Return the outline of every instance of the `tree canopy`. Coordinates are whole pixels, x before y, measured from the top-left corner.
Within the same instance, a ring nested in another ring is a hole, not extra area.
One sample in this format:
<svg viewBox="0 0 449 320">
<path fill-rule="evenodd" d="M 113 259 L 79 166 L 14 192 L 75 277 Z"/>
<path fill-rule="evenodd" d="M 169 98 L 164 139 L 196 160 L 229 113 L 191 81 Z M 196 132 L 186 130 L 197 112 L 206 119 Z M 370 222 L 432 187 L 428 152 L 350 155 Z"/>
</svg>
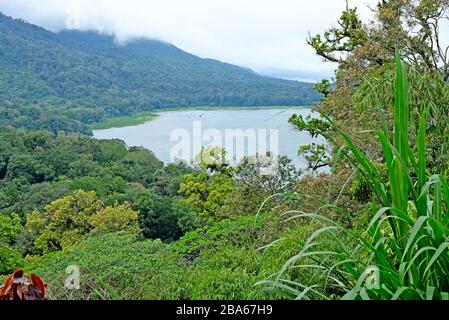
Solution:
<svg viewBox="0 0 449 320">
<path fill-rule="evenodd" d="M 138 39 L 125 45 L 118 45 L 113 37 L 90 32 L 64 31 L 56 34 L 20 20 L 15 20 L 0 14 L 0 120 L 0 126 L 33 129 L 45 129 L 55 132 L 61 131 L 90 133 L 89 125 L 116 117 L 134 115 L 141 112 L 149 112 L 167 107 L 270 106 L 312 105 L 320 100 L 320 94 L 314 90 L 312 84 L 263 77 L 250 70 L 209 59 L 202 59 L 187 53 L 169 44 L 152 40 Z"/>
</svg>

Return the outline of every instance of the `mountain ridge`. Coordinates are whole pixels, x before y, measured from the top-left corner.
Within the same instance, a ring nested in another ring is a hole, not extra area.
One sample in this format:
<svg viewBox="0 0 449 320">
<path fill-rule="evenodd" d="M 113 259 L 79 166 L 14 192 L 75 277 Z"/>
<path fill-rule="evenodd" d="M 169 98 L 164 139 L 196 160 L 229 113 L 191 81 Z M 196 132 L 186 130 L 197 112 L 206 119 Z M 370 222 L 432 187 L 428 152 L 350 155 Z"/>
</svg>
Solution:
<svg viewBox="0 0 449 320">
<path fill-rule="evenodd" d="M 310 105 L 319 100 L 320 96 L 313 88 L 313 84 L 265 77 L 251 70 L 216 60 L 198 57 L 163 41 L 140 38 L 123 45 L 117 44 L 113 36 L 90 31 L 64 30 L 56 33 L 18 19 L 14 19 L 0 13 L 0 125 L 31 129 L 45 128 L 53 131 L 88 132 L 88 126 L 112 117 L 132 115 L 144 111 L 152 111 L 169 107 L 228 106 Z"/>
</svg>

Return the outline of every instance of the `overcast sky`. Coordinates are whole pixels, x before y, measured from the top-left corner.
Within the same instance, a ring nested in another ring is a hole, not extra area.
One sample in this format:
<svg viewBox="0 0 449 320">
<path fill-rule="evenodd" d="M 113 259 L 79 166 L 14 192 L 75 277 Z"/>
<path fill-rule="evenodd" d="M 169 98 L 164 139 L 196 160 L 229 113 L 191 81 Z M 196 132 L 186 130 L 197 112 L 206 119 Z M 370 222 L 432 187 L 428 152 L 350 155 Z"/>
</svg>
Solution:
<svg viewBox="0 0 449 320">
<path fill-rule="evenodd" d="M 316 80 L 332 76 L 334 65 L 322 62 L 305 43 L 309 31 L 313 34 L 323 31 L 335 22 L 346 5 L 344 0 L 37 0 L 0 0 L 0 11 L 15 18 L 21 18 L 54 31 L 62 30 L 67 24 L 76 26 L 83 30 L 95 30 L 116 35 L 121 42 L 141 36 L 170 42 L 184 50 L 202 57 L 215 59 L 251 68 L 258 72 L 305 80 Z M 368 7 L 374 7 L 376 0 L 350 0 L 350 5 L 356 5 L 360 10 L 363 17 L 368 17 L 372 11 Z"/>
</svg>

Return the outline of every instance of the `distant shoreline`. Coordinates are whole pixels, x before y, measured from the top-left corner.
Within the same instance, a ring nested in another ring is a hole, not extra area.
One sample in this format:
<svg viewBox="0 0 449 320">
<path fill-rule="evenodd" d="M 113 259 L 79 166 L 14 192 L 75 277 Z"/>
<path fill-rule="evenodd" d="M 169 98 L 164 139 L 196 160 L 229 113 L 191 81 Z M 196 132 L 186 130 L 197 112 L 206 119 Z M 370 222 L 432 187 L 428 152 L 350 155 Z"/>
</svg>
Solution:
<svg viewBox="0 0 449 320">
<path fill-rule="evenodd" d="M 94 124 L 89 127 L 92 130 L 101 130 L 124 127 L 140 125 L 157 119 L 161 113 L 168 112 L 173 112 L 206 111 L 231 110 L 254 110 L 287 109 L 302 109 L 311 108 L 311 106 L 252 106 L 230 107 L 210 107 L 204 106 L 202 107 L 186 107 L 166 108 L 155 111 L 143 112 L 138 113 L 132 116 L 128 116 L 112 118 L 108 119 L 103 122 Z"/>
</svg>

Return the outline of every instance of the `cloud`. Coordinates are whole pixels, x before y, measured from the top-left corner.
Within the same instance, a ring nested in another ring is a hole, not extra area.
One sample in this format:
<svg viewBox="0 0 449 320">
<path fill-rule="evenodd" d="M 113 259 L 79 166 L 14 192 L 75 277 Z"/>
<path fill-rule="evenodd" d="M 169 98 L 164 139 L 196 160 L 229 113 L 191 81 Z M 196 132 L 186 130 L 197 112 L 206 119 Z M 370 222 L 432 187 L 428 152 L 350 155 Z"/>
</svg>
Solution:
<svg viewBox="0 0 449 320">
<path fill-rule="evenodd" d="M 298 76 L 302 74 L 317 80 L 325 76 L 330 77 L 335 66 L 322 62 L 306 44 L 307 34 L 322 32 L 337 20 L 345 5 L 345 0 L 162 0 L 13 0 L 0 0 L 0 11 L 16 18 L 21 18 L 54 31 L 64 29 L 66 24 L 79 26 L 83 30 L 96 30 L 104 33 L 113 34 L 121 41 L 127 41 L 136 37 L 145 37 L 167 41 L 187 51 L 202 57 L 212 58 L 248 67 L 262 73 L 276 69 L 278 74 L 294 74 Z M 351 0 L 350 4 L 360 7 L 363 17 L 370 14 L 369 5 L 373 6 L 377 0 Z"/>
</svg>

